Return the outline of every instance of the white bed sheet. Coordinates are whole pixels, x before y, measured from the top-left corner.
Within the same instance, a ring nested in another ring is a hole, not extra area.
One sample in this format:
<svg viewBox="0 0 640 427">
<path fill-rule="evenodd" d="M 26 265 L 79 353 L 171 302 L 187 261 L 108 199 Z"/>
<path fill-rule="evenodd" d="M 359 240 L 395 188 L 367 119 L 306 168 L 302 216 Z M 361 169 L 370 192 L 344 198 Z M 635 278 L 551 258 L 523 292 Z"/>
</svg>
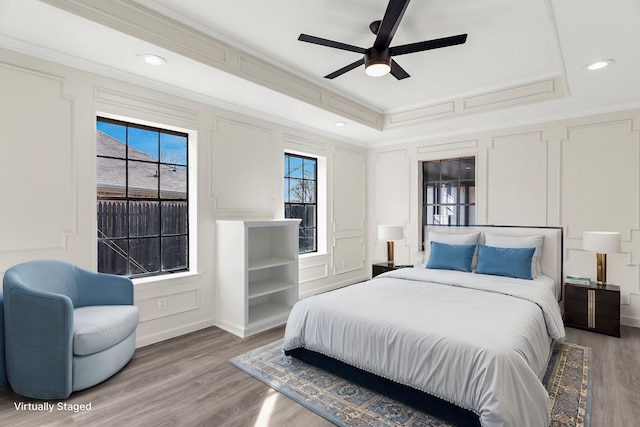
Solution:
<svg viewBox="0 0 640 427">
<path fill-rule="evenodd" d="M 478 414 L 482 426 L 524 426 L 547 427 L 551 423 L 548 395 L 541 381 L 547 364 L 552 340 L 564 340 L 564 329 L 559 307 L 552 292 L 534 281 L 441 270 L 406 268 L 387 273 L 368 281 L 299 301 L 292 310 L 286 328 L 284 342 L 284 350 L 302 347 L 329 356 L 378 375 L 432 394 Z"/>
<path fill-rule="evenodd" d="M 540 275 L 531 280 L 526 280 L 531 283 L 527 284 L 530 285 L 543 288 L 547 290 L 552 294 L 556 295 L 557 291 L 556 281 L 550 277 L 544 275 Z"/>
</svg>

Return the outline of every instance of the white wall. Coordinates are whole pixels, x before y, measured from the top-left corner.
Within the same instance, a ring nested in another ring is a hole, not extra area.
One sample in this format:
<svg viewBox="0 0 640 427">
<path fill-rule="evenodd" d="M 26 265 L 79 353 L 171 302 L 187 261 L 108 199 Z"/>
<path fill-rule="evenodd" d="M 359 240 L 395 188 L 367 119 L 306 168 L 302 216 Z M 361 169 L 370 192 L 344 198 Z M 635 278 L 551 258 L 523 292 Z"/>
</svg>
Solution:
<svg viewBox="0 0 640 427">
<path fill-rule="evenodd" d="M 327 202 L 325 207 L 327 250 L 321 254 L 303 257 L 300 262 L 300 293 L 305 296 L 363 279 L 368 273 L 365 263 L 365 149 L 311 133 L 248 117 L 178 97 L 4 50 L 0 50 L 0 160 L 0 196 L 3 206 L 0 210 L 0 275 L 13 264 L 36 259 L 61 259 L 90 270 L 96 269 L 95 114 L 116 115 L 187 130 L 198 136 L 191 171 L 195 172 L 197 216 L 197 234 L 192 237 L 192 248 L 197 254 L 197 271 L 187 274 L 137 282 L 135 286 L 135 303 L 141 308 L 141 322 L 138 329 L 138 347 L 215 324 L 215 218 L 281 218 L 283 214 L 283 151 L 289 149 L 326 157 Z M 158 311 L 158 298 L 167 298 L 168 310 Z"/>
<path fill-rule="evenodd" d="M 415 143 L 370 149 L 368 155 L 369 248 L 372 260 L 385 260 L 385 242 L 376 241 L 376 226 L 383 223 L 406 224 L 406 239 L 395 243 L 395 258 L 398 263 L 422 263 L 420 224 L 420 161 L 476 155 L 477 193 L 477 224 L 492 224 L 565 226 L 564 274 L 587 275 L 595 279 L 595 254 L 581 250 L 583 231 L 594 230 L 619 231 L 622 235 L 622 253 L 608 256 L 608 282 L 621 285 L 621 320 L 623 324 L 640 326 L 640 109 L 473 134 L 462 134 L 458 137 L 425 140 Z"/>
</svg>

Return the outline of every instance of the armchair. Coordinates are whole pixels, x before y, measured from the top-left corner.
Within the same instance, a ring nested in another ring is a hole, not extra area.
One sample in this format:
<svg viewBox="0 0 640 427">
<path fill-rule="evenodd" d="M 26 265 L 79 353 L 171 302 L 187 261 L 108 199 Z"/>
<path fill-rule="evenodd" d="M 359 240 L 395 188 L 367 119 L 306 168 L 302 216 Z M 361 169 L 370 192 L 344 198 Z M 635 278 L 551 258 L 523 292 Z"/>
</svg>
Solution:
<svg viewBox="0 0 640 427">
<path fill-rule="evenodd" d="M 5 365 L 4 342 L 4 311 L 3 296 L 0 292 L 0 389 L 4 388 L 7 384 Z"/>
<path fill-rule="evenodd" d="M 107 379 L 124 367 L 132 357 L 135 350 L 135 333 L 139 318 L 138 308 L 133 305 L 133 285 L 130 279 L 124 277 L 87 271 L 65 262 L 49 260 L 25 262 L 6 270 L 3 281 L 6 367 L 8 383 L 16 394 L 39 399 L 64 399 L 73 392 L 93 386 Z"/>
</svg>

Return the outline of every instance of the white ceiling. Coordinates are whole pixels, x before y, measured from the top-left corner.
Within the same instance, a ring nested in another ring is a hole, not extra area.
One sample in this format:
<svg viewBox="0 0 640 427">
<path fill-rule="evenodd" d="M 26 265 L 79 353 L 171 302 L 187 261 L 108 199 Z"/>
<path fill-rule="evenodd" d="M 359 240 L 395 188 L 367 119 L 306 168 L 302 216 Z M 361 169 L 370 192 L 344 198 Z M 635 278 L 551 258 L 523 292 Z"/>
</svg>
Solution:
<svg viewBox="0 0 640 427">
<path fill-rule="evenodd" d="M 282 123 L 307 128 L 364 145 L 388 143 L 480 130 L 640 106 L 640 56 L 635 45 L 640 38 L 640 1 L 634 0 L 415 0 L 410 3 L 391 46 L 465 33 L 469 35 L 466 44 L 401 56 L 394 58 L 412 77 L 399 81 L 389 75 L 379 78 L 367 77 L 361 67 L 330 81 L 321 77 L 360 58 L 358 54 L 297 41 L 300 32 L 367 48 L 376 38 L 368 29 L 369 23 L 383 17 L 388 0 L 249 0 L 223 1 L 197 0 L 111 0 L 109 4 L 133 5 L 156 12 L 210 37 L 285 70 L 313 87 L 342 96 L 387 121 L 377 128 L 324 105 L 315 105 L 259 80 L 250 81 L 181 50 L 123 26 L 118 7 L 111 7 L 113 21 L 77 11 L 97 2 L 78 0 L 1 0 L 0 5 L 0 47 L 37 56 Z M 443 118 L 413 121 L 404 126 L 388 126 L 390 116 L 408 114 L 451 101 L 451 105 L 479 94 L 503 93 L 506 89 L 523 86 L 553 78 L 562 88 L 555 96 L 540 102 L 510 103 L 508 108 L 490 108 Z M 140 53 L 153 52 L 167 58 L 167 64 L 153 68 L 139 61 Z M 589 73 L 583 65 L 602 57 L 616 60 L 612 67 Z M 52 4 L 97 20 L 101 25 L 56 7 Z M 348 126 L 334 127 L 335 121 L 346 121 Z"/>
<path fill-rule="evenodd" d="M 380 78 L 366 77 L 363 66 L 327 83 L 335 90 L 346 93 L 374 108 L 384 112 L 394 111 L 427 104 L 433 100 L 450 98 L 452 94 L 469 93 L 559 74 L 561 65 L 544 0 L 495 0 L 480 2 L 476 0 L 416 0 L 410 3 L 393 40 L 392 46 L 466 33 L 470 34 L 465 45 L 401 56 L 395 59 L 412 76 L 410 80 L 398 81 L 390 75 Z M 287 0 L 224 2 L 212 2 L 205 0 L 138 0 L 142 4 L 154 8 L 215 36 L 223 35 L 232 43 L 258 53 L 275 63 L 300 72 L 312 79 L 317 79 L 361 58 L 360 54 L 304 43 L 296 40 L 301 32 L 366 48 L 372 47 L 375 37 L 368 28 L 370 23 L 383 17 L 388 0 L 349 1 L 339 0 Z M 508 34 L 528 34 L 524 37 L 512 38 Z M 500 10 L 500 15 L 492 15 L 494 10 Z M 525 50 L 529 55 L 520 55 Z"/>
</svg>

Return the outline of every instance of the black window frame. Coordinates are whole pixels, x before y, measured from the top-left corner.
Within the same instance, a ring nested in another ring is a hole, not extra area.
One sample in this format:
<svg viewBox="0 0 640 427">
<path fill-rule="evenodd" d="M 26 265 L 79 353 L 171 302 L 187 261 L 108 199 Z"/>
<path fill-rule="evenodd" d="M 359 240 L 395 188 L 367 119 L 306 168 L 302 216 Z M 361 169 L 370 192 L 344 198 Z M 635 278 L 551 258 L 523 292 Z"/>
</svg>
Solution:
<svg viewBox="0 0 640 427">
<path fill-rule="evenodd" d="M 476 156 L 471 156 L 460 157 L 425 161 L 421 161 L 422 173 L 422 218 L 423 250 L 425 241 L 424 231 L 425 225 L 475 225 L 475 195 L 472 203 L 470 197 L 472 186 L 474 194 L 476 187 Z M 447 224 L 436 223 L 432 220 L 435 215 L 429 215 L 431 206 L 435 212 L 439 212 L 443 209 L 455 208 L 455 221 L 449 219 Z M 458 189 L 458 196 L 454 204 L 441 200 L 442 193 L 438 190 L 443 186 L 452 185 Z M 447 168 L 447 175 L 443 175 L 443 164 L 457 162 L 458 166 L 457 172 L 453 176 L 451 168 Z M 429 203 L 429 187 L 436 187 L 433 203 Z M 471 170 L 467 171 L 465 165 L 473 165 Z M 461 200 L 460 194 L 465 194 L 466 200 Z M 465 188 L 464 192 L 460 191 L 461 188 Z M 461 219 L 461 212 L 465 213 Z M 435 172 L 437 168 L 437 178 Z"/>
<path fill-rule="evenodd" d="M 98 236 L 98 271 L 125 276 L 131 278 L 158 276 L 189 271 L 190 252 L 189 197 L 189 133 L 183 132 L 98 116 L 96 120 L 96 129 L 99 122 L 122 126 L 126 128 L 125 153 L 124 157 L 97 154 L 97 158 L 108 159 L 125 162 L 125 177 L 124 196 L 104 195 L 97 194 Z M 131 161 L 143 163 L 155 167 L 158 185 L 154 195 L 147 195 L 141 196 L 131 195 L 132 191 L 129 182 L 129 166 Z M 130 149 L 129 132 L 130 128 L 158 133 L 158 158 L 149 160 L 129 157 Z M 101 235 L 100 224 L 100 214 L 101 202 L 109 202 L 124 205 L 124 211 L 120 213 L 126 235 L 117 237 Z M 130 222 L 133 209 L 141 207 L 144 203 L 156 204 L 157 218 L 157 232 L 146 235 L 132 235 Z M 158 248 L 155 263 L 157 269 L 150 271 L 131 257 L 131 242 L 135 241 L 147 241 L 156 240 Z M 176 136 L 185 138 L 185 156 L 184 163 L 173 161 L 163 161 L 160 154 L 161 144 L 161 138 L 163 134 Z M 162 194 L 172 192 L 163 190 L 161 176 L 169 170 L 177 169 L 185 170 L 185 186 L 184 197 L 171 197 Z M 165 205 L 171 203 L 180 206 L 180 215 L 182 223 L 179 227 L 183 231 L 173 232 L 164 232 L 163 219 L 168 218 L 163 215 L 163 209 L 168 209 Z M 182 265 L 164 268 L 165 254 L 168 250 L 165 240 L 173 238 L 184 239 L 180 244 L 184 249 L 184 253 L 178 256 Z M 101 261 L 101 251 L 107 251 L 118 252 L 118 256 L 126 259 L 126 272 L 120 271 L 104 271 L 106 266 Z"/>
<path fill-rule="evenodd" d="M 286 152 L 284 154 L 284 191 L 290 193 L 284 195 L 284 204 L 285 218 L 296 218 L 301 219 L 299 230 L 299 254 L 318 253 L 318 247 L 318 158 L 310 156 Z M 295 179 L 302 179 L 304 191 L 303 201 L 291 202 L 291 192 L 292 190 L 291 181 Z M 291 177 L 291 170 L 289 166 L 289 160 L 292 158 L 301 159 L 303 167 L 301 172 L 302 178 L 295 178 Z M 305 161 L 312 161 L 314 165 L 312 178 L 306 178 L 304 169 Z M 307 197 L 306 194 L 308 187 L 307 182 L 313 182 L 312 198 L 313 202 L 306 202 Z M 303 212 L 299 215 L 294 215 L 294 207 L 299 207 L 298 212 Z M 312 222 L 308 217 L 310 209 L 308 208 L 312 208 Z M 309 247 L 307 243 L 311 239 L 313 244 Z"/>
</svg>

